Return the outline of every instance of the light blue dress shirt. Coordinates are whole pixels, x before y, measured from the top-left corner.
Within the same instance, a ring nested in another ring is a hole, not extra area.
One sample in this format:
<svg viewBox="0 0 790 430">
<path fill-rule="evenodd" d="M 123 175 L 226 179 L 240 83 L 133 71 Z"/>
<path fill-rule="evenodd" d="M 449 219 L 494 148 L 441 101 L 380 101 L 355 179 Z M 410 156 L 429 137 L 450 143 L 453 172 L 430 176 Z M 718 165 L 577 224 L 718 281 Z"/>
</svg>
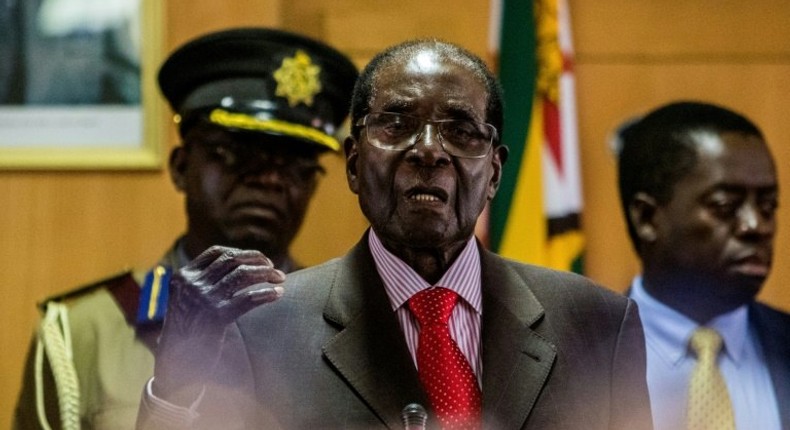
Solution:
<svg viewBox="0 0 790 430">
<path fill-rule="evenodd" d="M 647 364 L 647 380 L 653 416 L 654 430 L 681 430 L 686 428 L 686 414 L 688 381 L 697 360 L 687 346 L 691 336 L 699 324 L 650 296 L 643 287 L 641 277 L 635 277 L 629 296 L 637 302 L 646 340 Z M 720 333 L 723 339 L 724 346 L 718 360 L 719 368 L 726 382 L 733 407 L 737 430 L 782 430 L 773 386 L 760 344 L 753 328 L 749 326 L 748 306 L 744 305 L 726 314 L 718 316 L 706 325 Z"/>
</svg>

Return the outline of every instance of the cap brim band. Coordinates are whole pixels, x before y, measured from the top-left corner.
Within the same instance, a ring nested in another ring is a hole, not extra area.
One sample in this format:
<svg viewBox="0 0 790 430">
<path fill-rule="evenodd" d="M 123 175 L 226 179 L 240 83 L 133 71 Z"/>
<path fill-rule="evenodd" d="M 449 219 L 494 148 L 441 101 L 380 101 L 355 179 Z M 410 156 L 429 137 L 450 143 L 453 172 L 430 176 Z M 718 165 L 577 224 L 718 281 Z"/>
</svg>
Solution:
<svg viewBox="0 0 790 430">
<path fill-rule="evenodd" d="M 340 151 L 340 144 L 335 138 L 314 128 L 281 120 L 271 119 L 265 120 L 259 119 L 247 114 L 239 113 L 232 113 L 222 109 L 213 109 L 209 116 L 209 121 L 214 124 L 224 127 L 252 131 L 267 132 L 291 137 L 306 140 L 335 151 Z"/>
</svg>

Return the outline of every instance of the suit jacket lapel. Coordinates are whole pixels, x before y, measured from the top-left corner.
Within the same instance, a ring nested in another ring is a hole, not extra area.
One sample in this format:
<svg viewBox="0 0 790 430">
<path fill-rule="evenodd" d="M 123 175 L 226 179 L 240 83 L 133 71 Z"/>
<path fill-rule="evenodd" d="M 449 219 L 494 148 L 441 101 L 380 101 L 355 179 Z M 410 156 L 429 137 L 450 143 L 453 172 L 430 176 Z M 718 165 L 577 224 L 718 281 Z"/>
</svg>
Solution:
<svg viewBox="0 0 790 430">
<path fill-rule="evenodd" d="M 521 428 L 524 424 L 546 382 L 556 356 L 555 346 L 537 334 L 531 327 L 539 322 L 544 314 L 543 308 L 520 276 L 493 254 L 483 250 L 481 257 L 482 269 L 483 301 L 482 344 L 483 348 L 483 414 L 486 428 Z"/>
<path fill-rule="evenodd" d="M 392 310 L 381 279 L 377 272 L 367 244 L 367 234 L 345 259 L 333 283 L 324 312 L 325 319 L 341 327 L 339 334 L 324 345 L 323 353 L 338 373 L 389 428 L 401 428 L 401 409 L 409 403 L 417 402 L 427 407 L 427 399 L 421 388 L 415 368 L 395 314 Z"/>
</svg>

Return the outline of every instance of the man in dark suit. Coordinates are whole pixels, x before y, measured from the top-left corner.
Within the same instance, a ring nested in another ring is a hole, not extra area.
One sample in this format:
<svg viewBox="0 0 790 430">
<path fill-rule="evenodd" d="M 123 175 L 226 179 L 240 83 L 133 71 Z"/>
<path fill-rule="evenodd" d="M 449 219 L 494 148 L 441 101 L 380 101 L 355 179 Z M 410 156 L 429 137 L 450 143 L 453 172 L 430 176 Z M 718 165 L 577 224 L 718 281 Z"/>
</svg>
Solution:
<svg viewBox="0 0 790 430">
<path fill-rule="evenodd" d="M 647 344 L 648 383 L 656 429 L 695 428 L 697 417 L 710 424 L 698 404 L 720 404 L 716 417 L 729 422 L 711 428 L 764 429 L 790 429 L 790 316 L 754 301 L 771 269 L 779 191 L 774 161 L 761 132 L 749 119 L 724 107 L 700 102 L 675 102 L 660 107 L 620 131 L 619 174 L 620 195 L 631 239 L 642 262 L 643 274 L 635 279 L 629 295 L 638 302 Z M 705 369 L 704 353 L 695 351 L 700 338 L 718 339 L 714 375 L 711 384 L 719 384 L 717 402 L 697 388 L 696 375 Z"/>
<path fill-rule="evenodd" d="M 402 408 L 416 401 L 428 409 L 429 427 L 513 429 L 639 429 L 651 427 L 644 373 L 644 339 L 634 303 L 578 276 L 509 261 L 484 250 L 473 235 L 476 220 L 497 189 L 508 150 L 497 138 L 502 126 L 501 89 L 481 59 L 455 45 L 429 40 L 402 43 L 374 57 L 357 82 L 352 103 L 352 133 L 345 142 L 348 181 L 372 227 L 346 256 L 284 277 L 258 252 L 213 247 L 174 275 L 171 286 L 173 294 L 157 354 L 155 376 L 146 386 L 138 424 L 139 428 L 401 428 Z M 450 314 L 449 323 L 428 321 L 434 304 Z"/>
</svg>

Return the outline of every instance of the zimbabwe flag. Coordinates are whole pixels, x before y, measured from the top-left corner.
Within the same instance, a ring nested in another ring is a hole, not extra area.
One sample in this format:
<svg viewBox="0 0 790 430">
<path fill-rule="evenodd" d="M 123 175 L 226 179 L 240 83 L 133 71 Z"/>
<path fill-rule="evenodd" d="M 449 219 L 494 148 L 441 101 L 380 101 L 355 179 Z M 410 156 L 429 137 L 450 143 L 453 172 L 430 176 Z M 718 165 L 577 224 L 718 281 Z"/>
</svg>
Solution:
<svg viewBox="0 0 790 430">
<path fill-rule="evenodd" d="M 580 229 L 581 195 L 572 46 L 566 0 L 494 0 L 493 4 L 491 45 L 505 97 L 505 124 L 502 140 L 510 149 L 510 155 L 505 167 L 501 186 L 490 207 L 489 220 L 489 239 L 491 248 L 503 256 L 534 264 L 581 273 L 584 242 Z"/>
</svg>

